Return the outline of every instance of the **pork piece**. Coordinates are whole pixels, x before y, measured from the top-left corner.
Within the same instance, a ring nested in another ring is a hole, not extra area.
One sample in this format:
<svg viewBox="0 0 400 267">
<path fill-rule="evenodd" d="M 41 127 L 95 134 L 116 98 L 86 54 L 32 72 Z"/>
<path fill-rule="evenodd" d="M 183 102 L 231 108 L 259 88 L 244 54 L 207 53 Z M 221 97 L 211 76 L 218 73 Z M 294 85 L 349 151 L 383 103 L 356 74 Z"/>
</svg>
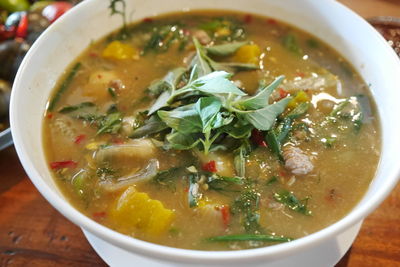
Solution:
<svg viewBox="0 0 400 267">
<path fill-rule="evenodd" d="M 312 171 L 314 167 L 309 158 L 302 150 L 296 147 L 290 146 L 288 146 L 283 149 L 283 157 L 285 161 L 285 168 L 291 171 L 293 174 L 298 175 L 303 175 L 307 174 Z"/>
</svg>

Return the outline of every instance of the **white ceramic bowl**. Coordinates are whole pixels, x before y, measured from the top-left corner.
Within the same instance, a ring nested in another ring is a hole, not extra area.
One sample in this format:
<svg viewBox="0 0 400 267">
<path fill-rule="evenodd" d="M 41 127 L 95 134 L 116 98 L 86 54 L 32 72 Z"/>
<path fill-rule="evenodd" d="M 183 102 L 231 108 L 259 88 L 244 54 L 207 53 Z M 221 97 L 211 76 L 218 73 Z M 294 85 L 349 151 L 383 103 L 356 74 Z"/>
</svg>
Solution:
<svg viewBox="0 0 400 267">
<path fill-rule="evenodd" d="M 340 4 L 332 0 L 253 0 L 249 1 L 229 0 L 182 0 L 166 1 L 156 0 L 136 1 L 126 0 L 130 20 L 135 21 L 151 16 L 166 12 L 193 9 L 229 9 L 259 14 L 285 21 L 317 36 L 334 47 L 352 64 L 362 76 L 370 88 L 377 104 L 380 117 L 383 142 L 381 158 L 377 174 L 364 198 L 346 217 L 321 231 L 291 242 L 270 247 L 239 251 L 211 252 L 178 249 L 152 244 L 120 234 L 97 223 L 79 212 L 68 203 L 55 184 L 53 180 L 44 156 L 42 140 L 42 123 L 46 102 L 53 87 L 70 62 L 80 54 L 90 43 L 121 26 L 120 16 L 109 17 L 108 0 L 86 0 L 51 26 L 35 43 L 22 63 L 14 83 L 11 101 L 11 127 L 16 149 L 23 165 L 31 180 L 46 199 L 67 218 L 84 229 L 93 245 L 111 266 L 124 263 L 132 265 L 134 259 L 138 263 L 148 263 L 152 266 L 159 265 L 212 265 L 249 266 L 253 265 L 272 266 L 327 266 L 335 264 L 349 247 L 355 236 L 363 219 L 380 204 L 396 184 L 400 171 L 398 151 L 400 144 L 400 125 L 398 117 L 400 113 L 400 61 L 381 36 L 364 20 Z"/>
</svg>

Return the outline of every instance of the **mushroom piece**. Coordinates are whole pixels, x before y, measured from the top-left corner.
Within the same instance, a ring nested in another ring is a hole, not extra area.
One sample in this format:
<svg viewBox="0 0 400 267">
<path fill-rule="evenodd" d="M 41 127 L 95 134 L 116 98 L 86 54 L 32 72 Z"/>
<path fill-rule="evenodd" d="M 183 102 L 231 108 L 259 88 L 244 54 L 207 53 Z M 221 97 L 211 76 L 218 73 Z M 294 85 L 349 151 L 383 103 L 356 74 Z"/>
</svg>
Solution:
<svg viewBox="0 0 400 267">
<path fill-rule="evenodd" d="M 298 175 L 303 175 L 307 174 L 312 171 L 314 167 L 309 158 L 302 150 L 296 147 L 290 146 L 288 146 L 283 149 L 283 157 L 285 161 L 285 168 L 291 171 L 293 174 Z"/>
</svg>

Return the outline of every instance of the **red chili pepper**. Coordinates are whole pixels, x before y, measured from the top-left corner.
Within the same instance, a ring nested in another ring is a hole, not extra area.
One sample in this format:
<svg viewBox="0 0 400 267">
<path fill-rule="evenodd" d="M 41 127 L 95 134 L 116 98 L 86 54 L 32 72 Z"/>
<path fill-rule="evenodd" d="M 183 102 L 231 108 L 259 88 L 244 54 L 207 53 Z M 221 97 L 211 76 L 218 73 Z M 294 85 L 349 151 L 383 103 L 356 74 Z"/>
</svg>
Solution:
<svg viewBox="0 0 400 267">
<path fill-rule="evenodd" d="M 89 55 L 91 57 L 98 57 L 98 54 L 94 52 L 90 52 Z"/>
<path fill-rule="evenodd" d="M 143 22 L 148 23 L 154 22 L 153 21 L 153 19 L 151 18 L 147 18 L 149 17 L 145 18 L 144 17 Z"/>
<path fill-rule="evenodd" d="M 228 205 L 223 205 L 220 209 L 222 217 L 222 221 L 225 228 L 227 228 L 229 226 L 230 220 L 230 210 Z"/>
<path fill-rule="evenodd" d="M 301 72 L 296 72 L 296 75 L 299 77 L 304 78 L 305 77 L 305 73 Z"/>
<path fill-rule="evenodd" d="M 28 24 L 28 18 L 26 13 L 22 15 L 20 21 L 16 30 L 16 32 L 15 36 L 21 38 L 25 38 L 27 36 Z"/>
<path fill-rule="evenodd" d="M 82 134 L 83 135 L 79 135 L 75 138 L 74 143 L 76 144 L 80 144 L 86 137 L 86 135 Z"/>
<path fill-rule="evenodd" d="M 282 99 L 288 96 L 289 94 L 290 93 L 285 90 L 281 88 L 279 88 L 279 91 L 280 99 Z"/>
<path fill-rule="evenodd" d="M 258 129 L 253 129 L 252 132 L 251 136 L 251 140 L 257 145 L 263 147 L 267 147 L 267 144 L 261 131 L 257 130 Z"/>
<path fill-rule="evenodd" d="M 253 18 L 252 15 L 248 14 L 247 13 L 244 17 L 244 23 L 248 24 L 252 22 Z"/>
<path fill-rule="evenodd" d="M 274 19 L 267 19 L 266 22 L 270 24 L 277 24 L 277 21 Z"/>
<path fill-rule="evenodd" d="M 210 172 L 215 173 L 217 172 L 216 163 L 213 159 L 212 161 L 208 161 L 210 162 L 204 164 L 202 167 L 203 170 L 206 171 Z"/>
<path fill-rule="evenodd" d="M 66 161 L 51 162 L 50 164 L 50 168 L 54 170 L 56 170 L 64 168 L 76 168 L 77 166 L 77 162 L 70 160 L 68 160 Z"/>
<path fill-rule="evenodd" d="M 14 26 L 7 28 L 6 29 L 5 25 L 0 25 L 0 41 L 2 41 L 13 38 L 15 35 L 15 28 Z"/>
<path fill-rule="evenodd" d="M 50 113 L 50 112 L 45 116 L 49 119 L 52 119 L 53 117 L 53 113 Z"/>
<path fill-rule="evenodd" d="M 106 216 L 107 215 L 106 212 L 94 212 L 92 215 L 93 219 L 97 221 L 104 219 Z"/>
</svg>

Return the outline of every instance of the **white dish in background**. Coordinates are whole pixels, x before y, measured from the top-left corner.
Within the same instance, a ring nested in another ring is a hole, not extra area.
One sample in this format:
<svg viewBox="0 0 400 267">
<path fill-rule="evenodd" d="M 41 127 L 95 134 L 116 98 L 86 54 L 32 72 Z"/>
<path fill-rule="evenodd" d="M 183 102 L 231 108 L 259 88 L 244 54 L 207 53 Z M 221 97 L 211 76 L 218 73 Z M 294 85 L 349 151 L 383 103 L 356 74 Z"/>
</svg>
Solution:
<svg viewBox="0 0 400 267">
<path fill-rule="evenodd" d="M 158 14 L 185 9 L 226 9 L 259 14 L 285 21 L 317 36 L 340 52 L 358 71 L 370 87 L 376 102 L 381 120 L 382 138 L 382 152 L 378 172 L 363 200 L 346 217 L 332 225 L 318 232 L 292 242 L 250 250 L 215 252 L 178 249 L 149 243 L 120 234 L 99 224 L 82 214 L 67 202 L 54 182 L 44 156 L 42 141 L 42 123 L 46 102 L 56 82 L 68 66 L 92 41 L 100 38 L 121 26 L 120 16 L 109 17 L 108 1 L 100 0 L 86 0 L 80 4 L 48 28 L 32 47 L 22 63 L 14 83 L 11 101 L 11 125 L 15 146 L 24 168 L 34 184 L 46 199 L 67 218 L 84 229 L 90 241 L 100 254 L 105 253 L 107 245 L 115 252 L 108 255 L 108 263 L 115 263 L 123 257 L 121 250 L 133 255 L 131 259 L 138 257 L 148 257 L 142 261 L 175 265 L 205 265 L 253 266 L 269 264 L 279 264 L 284 258 L 291 258 L 292 263 L 302 262 L 302 257 L 316 257 L 316 260 L 326 259 L 326 264 L 331 265 L 338 261 L 353 241 L 361 221 L 379 205 L 395 186 L 400 173 L 398 150 L 400 146 L 400 125 L 398 117 L 400 106 L 397 101 L 400 97 L 400 62 L 394 52 L 385 41 L 368 23 L 345 7 L 333 0 L 254 0 L 250 1 L 230 0 L 184 0 L 164 1 L 156 0 L 138 1 L 126 0 L 128 13 L 131 21 L 135 21 Z M 337 250 L 324 244 L 337 244 Z"/>
</svg>

